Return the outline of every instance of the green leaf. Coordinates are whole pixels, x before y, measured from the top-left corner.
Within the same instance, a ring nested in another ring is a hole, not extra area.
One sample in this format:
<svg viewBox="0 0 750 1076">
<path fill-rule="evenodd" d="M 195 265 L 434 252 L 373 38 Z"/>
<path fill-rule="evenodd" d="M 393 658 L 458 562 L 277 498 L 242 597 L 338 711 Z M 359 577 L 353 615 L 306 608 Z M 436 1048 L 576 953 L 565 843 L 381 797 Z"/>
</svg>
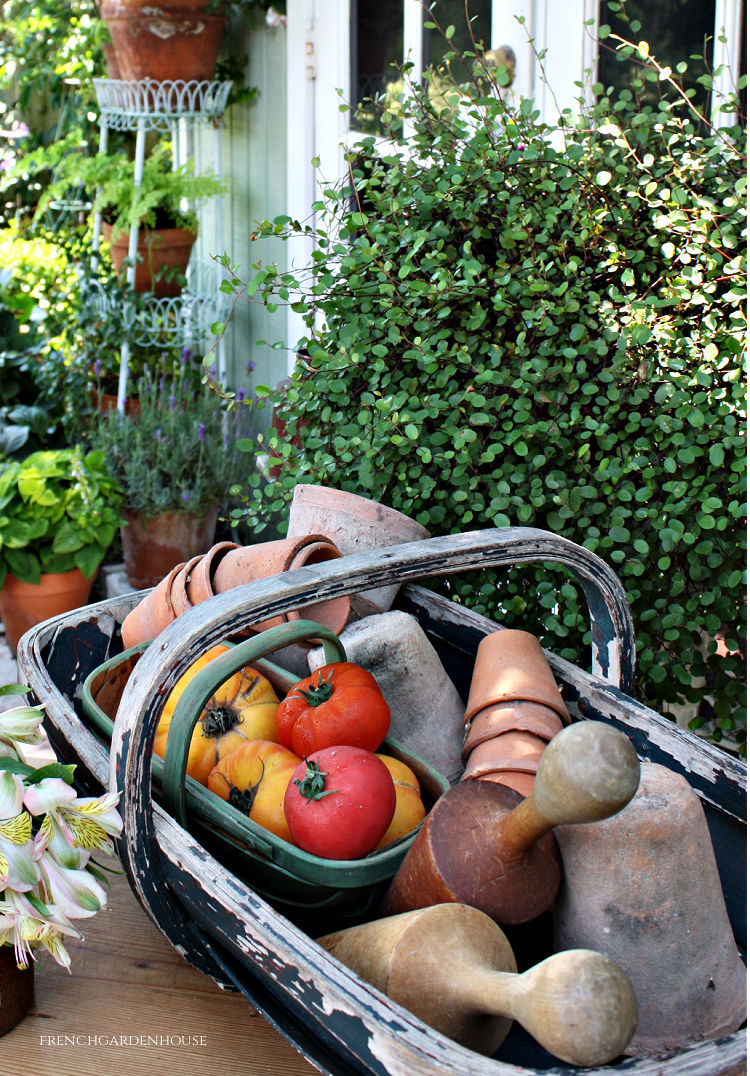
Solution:
<svg viewBox="0 0 750 1076">
<path fill-rule="evenodd" d="M 30 775 L 25 778 L 25 784 L 30 785 L 35 784 L 47 778 L 57 778 L 61 779 L 71 786 L 74 780 L 75 764 L 63 764 L 55 762 L 56 763 L 50 763 L 32 771 Z"/>
</svg>

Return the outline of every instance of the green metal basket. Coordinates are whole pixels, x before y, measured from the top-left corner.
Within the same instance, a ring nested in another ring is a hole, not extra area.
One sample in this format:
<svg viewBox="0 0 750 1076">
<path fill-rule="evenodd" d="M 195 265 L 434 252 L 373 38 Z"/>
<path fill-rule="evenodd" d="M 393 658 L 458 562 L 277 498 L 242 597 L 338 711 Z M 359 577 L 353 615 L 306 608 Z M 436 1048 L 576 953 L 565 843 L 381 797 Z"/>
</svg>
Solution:
<svg viewBox="0 0 750 1076">
<path fill-rule="evenodd" d="M 229 650 L 206 665 L 190 682 L 175 707 L 168 734 L 164 759 L 152 757 L 152 777 L 155 796 L 182 827 L 194 834 L 213 855 L 270 900 L 297 908 L 330 908 L 358 915 L 372 905 L 399 867 L 419 828 L 384 848 L 358 860 L 328 860 L 305 852 L 265 829 L 185 773 L 191 736 L 206 702 L 222 683 L 249 664 L 265 675 L 277 690 L 285 694 L 300 679 L 265 657 L 290 644 L 313 639 L 323 644 L 326 663 L 348 660 L 342 643 L 329 629 L 312 621 L 300 620 L 282 624 L 236 644 L 229 643 Z M 149 643 L 129 649 L 95 669 L 84 682 L 82 701 L 84 718 L 108 745 L 111 739 L 115 714 L 127 679 Z M 399 742 L 387 736 L 381 750 L 405 762 L 417 776 L 427 809 L 450 785 L 445 777 Z"/>
</svg>

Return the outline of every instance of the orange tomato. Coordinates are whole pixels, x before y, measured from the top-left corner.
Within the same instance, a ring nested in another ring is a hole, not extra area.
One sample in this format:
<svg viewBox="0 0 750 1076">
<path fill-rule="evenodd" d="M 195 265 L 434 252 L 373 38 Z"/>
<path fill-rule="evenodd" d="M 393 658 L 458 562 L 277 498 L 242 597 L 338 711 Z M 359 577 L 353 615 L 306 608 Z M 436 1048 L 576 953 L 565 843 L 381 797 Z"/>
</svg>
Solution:
<svg viewBox="0 0 750 1076">
<path fill-rule="evenodd" d="M 278 698 L 270 683 L 255 670 L 248 666 L 236 673 L 218 687 L 205 706 L 192 734 L 187 765 L 187 774 L 206 786 L 211 769 L 224 757 L 248 740 L 275 740 L 275 715 L 278 704 Z M 165 702 L 155 738 L 154 752 L 163 758 L 170 724 L 177 702 L 193 678 L 211 661 L 228 650 L 228 646 L 218 645 L 208 650 L 196 660 L 179 680 Z"/>
<path fill-rule="evenodd" d="M 396 793 L 396 806 L 394 815 L 388 828 L 376 847 L 376 850 L 410 833 L 422 820 L 426 814 L 426 809 L 422 801 L 419 781 L 411 769 L 403 762 L 385 754 L 377 754 L 389 770 L 393 779 Z"/>
<path fill-rule="evenodd" d="M 286 748 L 268 739 L 244 742 L 215 766 L 208 777 L 208 788 L 223 799 L 243 812 L 260 825 L 285 840 L 294 844 L 284 812 L 284 798 L 289 781 L 302 760 Z"/>
</svg>

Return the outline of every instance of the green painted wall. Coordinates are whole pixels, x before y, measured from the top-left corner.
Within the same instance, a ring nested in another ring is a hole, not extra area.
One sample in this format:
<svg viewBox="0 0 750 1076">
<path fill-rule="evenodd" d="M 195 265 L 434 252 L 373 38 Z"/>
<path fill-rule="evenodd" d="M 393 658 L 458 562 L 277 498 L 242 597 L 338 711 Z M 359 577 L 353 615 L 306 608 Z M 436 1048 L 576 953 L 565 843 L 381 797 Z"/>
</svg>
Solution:
<svg viewBox="0 0 750 1076">
<path fill-rule="evenodd" d="M 228 110 L 220 136 L 222 171 L 231 186 L 223 201 L 222 216 L 223 249 L 227 252 L 241 279 L 248 281 L 250 262 L 260 257 L 260 250 L 249 241 L 257 221 L 286 212 L 286 29 L 278 28 L 247 32 L 240 23 L 235 36 L 237 54 L 249 56 L 245 71 L 246 83 L 260 91 L 251 104 L 235 103 Z M 285 336 L 285 313 L 282 309 L 273 316 L 246 297 L 236 304 L 225 339 L 228 381 L 230 388 L 242 387 L 250 394 L 256 384 L 275 385 L 287 374 L 287 354 L 256 343 L 261 339 L 273 342 Z M 200 257 L 205 258 L 217 254 L 214 210 L 209 205 L 201 211 Z M 212 167 L 214 158 L 214 132 L 202 132 L 197 154 L 199 167 Z M 263 242 L 263 260 L 284 259 L 285 245 L 278 243 L 272 253 L 271 244 Z M 248 372 L 247 363 L 254 363 L 254 369 Z"/>
</svg>

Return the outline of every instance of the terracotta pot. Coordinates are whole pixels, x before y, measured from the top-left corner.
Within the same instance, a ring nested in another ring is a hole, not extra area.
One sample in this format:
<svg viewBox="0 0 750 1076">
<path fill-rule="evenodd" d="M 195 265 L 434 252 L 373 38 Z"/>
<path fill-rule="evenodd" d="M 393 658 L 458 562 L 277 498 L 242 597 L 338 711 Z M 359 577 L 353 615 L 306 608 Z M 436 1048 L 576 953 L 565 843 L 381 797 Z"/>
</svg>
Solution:
<svg viewBox="0 0 750 1076">
<path fill-rule="evenodd" d="M 512 730 L 501 734 L 480 744 L 474 748 L 468 758 L 462 779 L 473 779 L 489 772 L 510 769 L 517 771 L 535 774 L 547 742 L 534 734 L 521 731 Z"/>
<path fill-rule="evenodd" d="M 177 617 L 171 602 L 171 591 L 172 583 L 183 567 L 184 563 L 178 563 L 141 602 L 132 609 L 123 622 L 121 632 L 124 649 L 152 640 Z"/>
<path fill-rule="evenodd" d="M 108 78 L 114 80 L 120 80 L 122 76 L 117 59 L 116 51 L 113 44 L 103 45 L 103 50 L 105 55 L 106 69 Z"/>
<path fill-rule="evenodd" d="M 216 567 L 221 559 L 228 551 L 241 548 L 238 544 L 230 541 L 223 541 L 212 546 L 203 556 L 191 571 L 187 580 L 186 592 L 189 601 L 193 605 L 214 596 L 213 577 Z"/>
<path fill-rule="evenodd" d="M 527 772 L 511 770 L 505 770 L 501 771 L 495 771 L 482 775 L 481 780 L 486 781 L 492 781 L 496 783 L 501 784 L 519 793 L 522 797 L 527 798 L 532 794 L 535 782 L 535 774 Z"/>
<path fill-rule="evenodd" d="M 219 562 L 213 577 L 213 586 L 216 593 L 221 593 L 238 586 L 260 579 L 269 578 L 305 565 L 318 563 L 338 558 L 342 555 L 335 546 L 320 534 L 310 534 L 302 537 L 282 539 L 250 546 L 239 547 L 226 553 Z M 304 618 L 322 624 L 338 634 L 347 622 L 350 611 L 349 597 L 339 597 L 274 617 L 253 626 L 253 631 L 258 632 L 287 621 Z"/>
<path fill-rule="evenodd" d="M 170 599 L 176 617 L 192 608 L 193 604 L 190 600 L 187 591 L 187 582 L 192 571 L 203 558 L 203 554 L 199 554 L 186 562 L 178 573 L 174 576 L 170 589 Z"/>
<path fill-rule="evenodd" d="M 102 414 L 106 414 L 109 412 L 117 409 L 118 398 L 116 393 L 100 392 L 95 389 L 92 392 L 92 403 L 95 410 Z M 126 398 L 124 406 L 126 415 L 135 415 L 140 413 L 140 400 L 136 398 Z"/>
<path fill-rule="evenodd" d="M 557 712 L 551 708 L 538 703 L 520 701 L 505 705 L 491 705 L 479 711 L 470 722 L 462 751 L 464 759 L 478 745 L 503 733 L 515 730 L 531 733 L 547 741 L 564 728 L 561 719 Z"/>
<path fill-rule="evenodd" d="M 313 533 L 325 535 L 344 556 L 427 538 L 431 536 L 425 527 L 398 511 L 361 496 L 324 486 L 299 484 L 295 488 L 289 515 L 288 538 Z M 351 601 L 352 607 L 361 617 L 385 611 L 391 608 L 399 587 L 394 585 L 353 595 Z"/>
<path fill-rule="evenodd" d="M 633 799 L 619 814 L 593 825 L 564 825 L 556 831 L 564 866 L 565 883 L 553 911 L 555 949 L 594 948 L 616 960 L 629 976 L 637 996 L 639 1016 L 635 1034 L 626 1054 L 643 1055 L 670 1053 L 695 1043 L 735 1032 L 746 1019 L 746 973 L 729 920 L 711 838 L 701 801 L 683 776 L 658 764 L 642 761 L 640 785 Z"/>
<path fill-rule="evenodd" d="M 476 654 L 465 718 L 467 723 L 481 710 L 491 705 L 516 701 L 527 701 L 540 703 L 553 709 L 568 723 L 570 718 L 539 640 L 529 632 L 512 629 L 501 629 L 486 636 L 481 640 Z"/>
<path fill-rule="evenodd" d="M 158 81 L 197 80 L 212 79 L 225 22 L 225 16 L 207 13 L 208 0 L 156 0 L 156 4 L 143 0 L 104 0 L 101 11 L 109 29 L 116 52 L 121 77 L 127 80 L 153 79 Z"/>
<path fill-rule="evenodd" d="M 209 548 L 213 540 L 218 512 L 214 507 L 202 517 L 186 513 L 166 512 L 152 518 L 144 518 L 132 512 L 123 511 L 121 516 L 128 521 L 121 529 L 124 560 L 128 581 L 136 590 L 156 586 L 175 564 L 184 562 Z"/>
<path fill-rule="evenodd" d="M 151 292 L 159 298 L 179 296 L 183 286 L 181 280 L 186 274 L 192 249 L 198 233 L 186 228 L 165 228 L 139 231 L 137 245 L 137 260 L 134 287 L 135 292 Z M 119 234 L 115 242 L 111 240 L 112 226 L 103 221 L 102 234 L 108 243 L 113 264 L 120 279 L 124 281 L 127 275 L 123 263 L 129 253 L 129 236 L 127 232 Z"/>
<path fill-rule="evenodd" d="M 0 613 L 9 647 L 15 653 L 19 639 L 28 629 L 53 616 L 74 610 L 87 604 L 94 577 L 86 579 L 78 568 L 65 573 L 42 573 L 39 585 L 24 582 L 7 573 L 0 595 Z"/>
<path fill-rule="evenodd" d="M 29 1012 L 34 1002 L 34 965 L 32 961 L 26 969 L 18 969 L 13 945 L 0 945 L 0 1035 L 4 1035 L 19 1023 Z"/>
</svg>

